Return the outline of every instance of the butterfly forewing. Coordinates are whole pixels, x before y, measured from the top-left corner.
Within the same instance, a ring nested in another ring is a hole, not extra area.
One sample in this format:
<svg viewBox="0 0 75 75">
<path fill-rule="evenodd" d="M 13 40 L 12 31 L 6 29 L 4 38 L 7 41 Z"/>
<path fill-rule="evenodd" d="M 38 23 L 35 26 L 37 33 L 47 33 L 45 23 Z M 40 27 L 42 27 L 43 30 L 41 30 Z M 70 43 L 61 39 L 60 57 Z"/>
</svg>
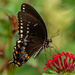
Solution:
<svg viewBox="0 0 75 75">
<path fill-rule="evenodd" d="M 34 16 L 41 22 L 45 29 L 46 31 L 46 28 L 44 22 L 41 17 L 35 9 L 31 6 L 27 4 L 23 3 L 21 7 L 21 11 L 24 11 L 25 8 L 25 13 L 28 13 Z M 47 31 L 46 32 L 47 34 Z"/>
<path fill-rule="evenodd" d="M 27 4 L 22 4 L 22 6 L 21 6 L 21 11 L 18 13 L 18 19 L 19 19 L 19 27 L 21 25 L 20 30 L 21 28 L 26 28 L 23 30 L 24 33 L 23 34 L 26 34 L 24 35 L 24 38 L 27 34 L 26 32 L 28 32 L 29 33 L 30 30 L 34 30 L 34 32 L 33 32 L 34 35 L 36 32 L 35 30 L 37 30 L 37 32 L 39 32 L 39 33 L 37 33 L 38 36 L 40 35 L 41 36 L 45 39 L 47 38 L 47 31 L 43 21 L 40 16 L 36 11 L 34 8 Z M 30 34 L 33 34 L 30 32 Z M 38 31 L 38 30 L 40 30 Z M 41 33 L 39 34 L 39 33 Z M 23 27 L 22 26 L 23 26 Z M 45 37 L 45 38 L 44 37 Z"/>
</svg>

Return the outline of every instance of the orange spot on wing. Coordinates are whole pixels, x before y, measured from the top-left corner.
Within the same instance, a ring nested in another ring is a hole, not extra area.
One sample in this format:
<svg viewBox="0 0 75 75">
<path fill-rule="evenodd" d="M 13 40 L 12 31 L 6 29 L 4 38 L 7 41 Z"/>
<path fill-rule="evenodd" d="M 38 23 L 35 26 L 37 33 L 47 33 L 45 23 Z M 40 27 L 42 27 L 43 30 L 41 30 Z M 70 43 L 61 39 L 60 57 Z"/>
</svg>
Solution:
<svg viewBox="0 0 75 75">
<path fill-rule="evenodd" d="M 18 48 L 20 48 L 20 45 L 18 45 Z"/>
<path fill-rule="evenodd" d="M 24 51 L 21 51 L 21 53 L 24 53 Z"/>
<path fill-rule="evenodd" d="M 15 51 L 16 55 L 18 52 L 19 51 Z"/>
<path fill-rule="evenodd" d="M 15 60 L 17 58 L 15 55 Z"/>
<path fill-rule="evenodd" d="M 27 45 L 27 43 L 24 44 Z"/>
<path fill-rule="evenodd" d="M 28 54 L 25 54 L 25 58 L 27 58 Z"/>
<path fill-rule="evenodd" d="M 15 59 L 15 64 L 17 62 Z"/>
<path fill-rule="evenodd" d="M 26 58 L 29 59 L 29 56 Z"/>
<path fill-rule="evenodd" d="M 25 47 L 21 47 L 24 49 L 25 49 Z"/>
<path fill-rule="evenodd" d="M 23 41 L 20 42 L 23 43 Z"/>
<path fill-rule="evenodd" d="M 18 65 L 20 65 L 20 62 L 17 62 Z"/>
</svg>

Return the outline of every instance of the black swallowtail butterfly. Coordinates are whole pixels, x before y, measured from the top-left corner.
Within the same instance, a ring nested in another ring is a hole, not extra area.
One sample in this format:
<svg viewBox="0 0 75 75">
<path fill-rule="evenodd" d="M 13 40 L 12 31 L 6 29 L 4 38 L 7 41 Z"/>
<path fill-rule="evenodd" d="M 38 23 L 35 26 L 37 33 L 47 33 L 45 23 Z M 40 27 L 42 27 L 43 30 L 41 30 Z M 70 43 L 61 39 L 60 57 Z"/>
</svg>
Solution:
<svg viewBox="0 0 75 75">
<path fill-rule="evenodd" d="M 48 40 L 47 37 L 47 31 L 44 23 L 42 19 L 35 9 L 31 6 L 27 4 L 23 3 L 21 7 L 21 10 L 18 14 L 18 20 L 19 26 L 18 24 L 19 29 L 18 27 L 19 34 L 19 38 L 16 42 L 16 45 L 14 47 L 13 57 L 12 58 L 9 62 L 9 64 L 13 63 L 15 65 L 20 66 L 18 67 L 22 66 L 23 63 L 27 62 L 30 57 L 34 54 L 34 58 L 36 58 L 41 51 L 43 49 L 48 47 L 49 46 L 49 42 L 52 42 L 52 40 Z"/>
</svg>

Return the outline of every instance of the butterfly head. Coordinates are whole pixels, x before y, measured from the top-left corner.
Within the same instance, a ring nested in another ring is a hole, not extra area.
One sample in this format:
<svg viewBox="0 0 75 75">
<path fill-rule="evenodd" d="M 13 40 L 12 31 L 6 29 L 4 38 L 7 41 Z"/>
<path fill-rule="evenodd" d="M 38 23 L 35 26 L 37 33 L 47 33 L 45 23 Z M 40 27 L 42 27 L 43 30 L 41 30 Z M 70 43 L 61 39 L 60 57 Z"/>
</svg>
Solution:
<svg viewBox="0 0 75 75">
<path fill-rule="evenodd" d="M 49 42 L 52 42 L 52 39 L 50 39 Z"/>
</svg>

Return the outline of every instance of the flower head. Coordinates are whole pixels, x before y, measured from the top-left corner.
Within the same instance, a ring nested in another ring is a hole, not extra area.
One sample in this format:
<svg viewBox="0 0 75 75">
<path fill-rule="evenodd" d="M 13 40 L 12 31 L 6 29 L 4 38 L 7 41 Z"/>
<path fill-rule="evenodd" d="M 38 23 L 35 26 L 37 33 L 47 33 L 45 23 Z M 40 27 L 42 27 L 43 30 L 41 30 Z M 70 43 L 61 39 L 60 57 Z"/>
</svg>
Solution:
<svg viewBox="0 0 75 75">
<path fill-rule="evenodd" d="M 43 69 L 49 68 L 57 72 L 57 73 L 64 72 L 62 73 L 71 72 L 74 70 L 75 64 L 75 55 L 73 54 L 71 54 L 63 52 L 61 53 L 56 54 L 58 55 L 54 55 L 53 54 L 52 59 L 48 59 L 47 64 L 44 64 L 47 66 Z M 55 68 L 51 67 L 52 64 Z"/>
</svg>

